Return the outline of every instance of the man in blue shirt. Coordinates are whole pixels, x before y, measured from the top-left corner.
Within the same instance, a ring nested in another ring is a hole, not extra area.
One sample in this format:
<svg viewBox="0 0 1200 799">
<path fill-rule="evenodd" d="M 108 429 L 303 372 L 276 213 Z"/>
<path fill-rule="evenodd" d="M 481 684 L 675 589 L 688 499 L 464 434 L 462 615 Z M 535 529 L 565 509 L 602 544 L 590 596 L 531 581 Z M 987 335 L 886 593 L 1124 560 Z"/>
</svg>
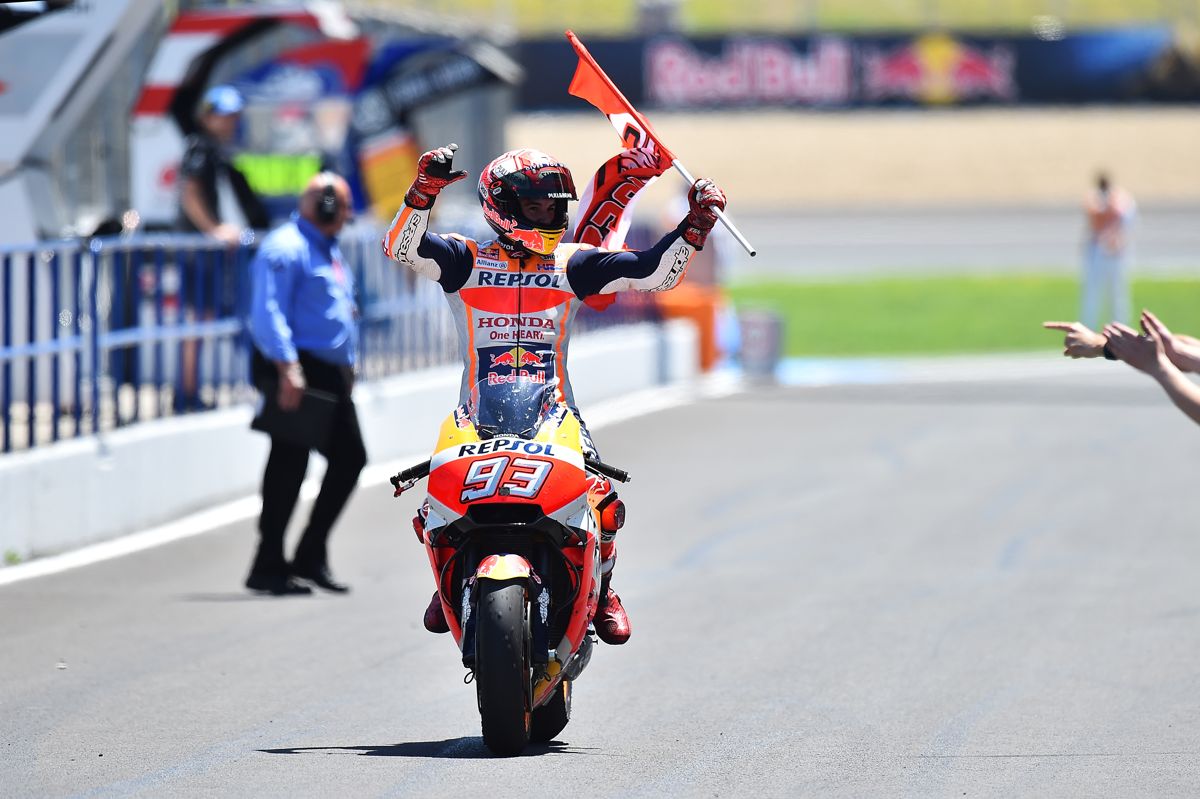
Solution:
<svg viewBox="0 0 1200 799">
<path fill-rule="evenodd" d="M 298 437 L 284 428 L 274 429 L 262 487 L 263 507 L 259 522 L 260 544 L 245 586 L 250 590 L 277 595 L 312 593 L 306 582 L 336 593 L 346 593 L 348 586 L 335 580 L 328 565 L 327 538 L 355 485 L 367 458 L 351 393 L 358 335 L 353 275 L 342 257 L 335 238 L 350 216 L 350 190 L 344 179 L 328 172 L 314 176 L 300 197 L 298 213 L 266 237 L 252 264 L 253 289 L 250 328 L 256 350 L 252 365 L 254 380 L 264 395 L 264 404 L 276 403 L 277 419 L 298 412 L 297 420 L 314 418 L 300 412 L 307 388 L 337 397 L 327 428 Z M 317 449 L 328 461 L 327 471 L 304 532 L 289 565 L 284 555 L 284 537 L 306 472 L 311 447 Z"/>
</svg>

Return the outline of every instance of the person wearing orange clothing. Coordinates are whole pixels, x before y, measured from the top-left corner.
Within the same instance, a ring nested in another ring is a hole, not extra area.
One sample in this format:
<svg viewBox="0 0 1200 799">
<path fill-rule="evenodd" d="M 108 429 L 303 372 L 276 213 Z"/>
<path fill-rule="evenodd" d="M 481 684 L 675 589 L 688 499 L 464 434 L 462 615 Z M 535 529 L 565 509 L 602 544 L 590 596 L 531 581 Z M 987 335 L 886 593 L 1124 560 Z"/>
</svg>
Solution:
<svg viewBox="0 0 1200 799">
<path fill-rule="evenodd" d="M 536 150 L 520 149 L 501 154 L 484 168 L 476 187 L 484 218 L 496 233 L 495 239 L 479 242 L 459 236 L 428 233 L 428 214 L 439 192 L 467 175 L 451 167 L 456 144 L 425 152 L 419 160 L 416 178 L 383 240 L 386 255 L 441 286 L 454 315 L 465 362 L 459 402 L 466 404 L 473 386 L 503 385 L 518 377 L 554 385 L 558 396 L 580 419 L 587 453 L 598 457 L 576 406 L 566 367 L 571 328 L 581 305 L 589 297 L 627 291 L 666 291 L 682 281 L 693 254 L 702 248 L 716 221 L 715 209 L 726 207 L 724 193 L 709 180 L 697 180 L 689 193 L 689 214 L 654 246 L 644 251 L 611 251 L 584 244 L 560 244 L 568 228 L 567 202 L 578 199 L 570 170 L 558 160 Z M 601 598 L 595 621 L 597 635 L 608 644 L 625 644 L 631 632 L 628 616 L 610 581 L 617 554 L 613 536 L 601 539 Z M 425 615 L 425 627 L 434 633 L 449 630 L 436 592 Z"/>
<path fill-rule="evenodd" d="M 1107 321 L 1130 322 L 1129 265 L 1131 250 L 1131 228 L 1137 210 L 1132 195 L 1113 184 L 1104 172 L 1097 174 L 1096 188 L 1085 201 L 1087 226 L 1080 322 L 1094 330 L 1099 328 Z M 1107 310 L 1109 316 L 1102 318 L 1103 310 Z"/>
</svg>

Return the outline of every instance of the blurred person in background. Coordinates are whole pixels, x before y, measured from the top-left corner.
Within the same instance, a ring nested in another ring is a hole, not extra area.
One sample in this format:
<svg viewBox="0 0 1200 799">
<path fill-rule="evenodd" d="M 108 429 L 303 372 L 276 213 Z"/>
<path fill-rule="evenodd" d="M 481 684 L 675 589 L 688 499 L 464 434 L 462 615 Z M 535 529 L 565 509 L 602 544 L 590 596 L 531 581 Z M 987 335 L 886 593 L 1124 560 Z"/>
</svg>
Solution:
<svg viewBox="0 0 1200 799">
<path fill-rule="evenodd" d="M 1200 388 L 1183 373 L 1200 373 L 1200 339 L 1185 335 L 1172 333 L 1154 314 L 1147 310 L 1141 313 L 1142 335 L 1121 322 L 1109 323 L 1100 334 L 1079 322 L 1048 321 L 1042 324 L 1045 328 L 1065 331 L 1064 355 L 1074 358 L 1103 358 L 1122 361 L 1154 378 L 1161 385 L 1175 405 L 1196 423 L 1200 424 Z"/>
<path fill-rule="evenodd" d="M 329 533 L 353 491 L 367 459 L 355 406 L 351 397 L 358 337 L 357 309 L 352 272 L 344 262 L 336 238 L 351 215 L 351 193 L 345 179 L 325 171 L 312 178 L 301 195 L 297 213 L 265 238 L 251 266 L 253 286 L 249 328 L 255 345 L 252 364 L 253 378 L 266 403 L 274 403 L 285 413 L 297 413 L 308 387 L 336 396 L 337 403 L 322 442 L 315 447 L 327 460 L 327 471 L 290 564 L 284 556 L 285 535 L 308 467 L 310 448 L 284 436 L 272 433 L 270 452 L 263 476 L 259 547 L 245 584 L 250 590 L 277 595 L 311 593 L 308 583 L 335 593 L 346 593 L 350 587 L 336 580 L 329 569 L 328 544 Z"/>
<path fill-rule="evenodd" d="M 1133 197 L 1126 191 L 1112 184 L 1108 175 L 1101 171 L 1096 177 L 1096 188 L 1085 200 L 1087 231 L 1085 246 L 1080 320 L 1092 330 L 1098 329 L 1104 320 L 1126 322 L 1130 320 L 1129 264 L 1131 251 L 1131 230 L 1136 211 Z M 1110 315 L 1102 318 L 1105 311 Z"/>
<path fill-rule="evenodd" d="M 243 96 L 233 86 L 217 85 L 206 92 L 200 105 L 197 131 L 187 137 L 180 169 L 178 229 L 185 232 L 199 232 L 214 238 L 228 247 L 237 247 L 249 229 L 265 229 L 271 224 L 268 212 L 243 175 L 232 163 L 230 153 L 244 106 Z M 173 400 L 176 413 L 206 407 L 198 395 L 198 340 L 185 338 L 181 343 L 179 385 Z M 185 310 L 190 319 L 213 319 L 220 299 L 213 296 L 198 304 L 194 295 L 197 285 L 211 293 L 215 282 L 195 257 L 182 275 Z M 224 274 L 217 279 L 218 293 L 225 293 L 233 275 L 227 257 Z"/>
<path fill-rule="evenodd" d="M 566 366 L 570 330 L 581 303 L 591 296 L 631 291 L 665 292 L 680 283 L 694 254 L 703 249 L 717 219 L 715 209 L 725 208 L 725 195 L 711 180 L 698 179 L 688 192 L 688 214 L 659 241 L 643 251 L 611 251 L 581 244 L 559 245 L 568 228 L 568 201 L 578 199 L 570 170 L 563 163 L 540 151 L 522 148 L 499 155 L 484 168 L 476 188 L 484 217 L 497 236 L 481 243 L 460 236 L 427 233 L 429 214 L 440 191 L 467 176 L 465 171 L 452 169 L 455 144 L 422 153 L 417 165 L 417 175 L 383 240 L 385 254 L 422 276 L 439 283 L 455 315 L 465 364 L 459 402 L 466 405 L 477 381 L 483 386 L 515 376 L 527 364 L 542 382 L 557 386 L 557 399 L 569 407 L 581 424 L 585 455 L 599 458 L 575 402 Z M 624 644 L 632 634 L 628 616 L 611 582 L 616 559 L 614 530 L 601 536 L 601 579 L 599 604 L 594 621 L 598 638 L 610 645 Z M 441 634 L 449 630 L 437 591 L 423 616 L 428 631 Z M 604 502 L 617 501 L 610 482 L 604 486 Z M 487 331 L 515 331 L 500 338 L 484 336 Z"/>
<path fill-rule="evenodd" d="M 241 241 L 243 232 L 249 229 L 266 229 L 270 223 L 268 212 L 243 175 L 232 163 L 230 149 L 236 135 L 244 104 L 242 96 L 234 86 L 220 85 L 211 88 L 205 93 L 199 109 L 197 131 L 187 137 L 180 167 L 180 182 L 178 228 L 183 231 L 204 233 L 230 246 L 237 246 Z"/>
</svg>

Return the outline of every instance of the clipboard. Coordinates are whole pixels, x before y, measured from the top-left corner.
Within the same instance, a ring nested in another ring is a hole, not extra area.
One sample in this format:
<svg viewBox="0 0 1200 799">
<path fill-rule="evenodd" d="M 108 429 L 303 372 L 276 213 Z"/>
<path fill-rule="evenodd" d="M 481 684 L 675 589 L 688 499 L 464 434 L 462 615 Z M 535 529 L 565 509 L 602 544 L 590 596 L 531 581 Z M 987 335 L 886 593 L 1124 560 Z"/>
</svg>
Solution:
<svg viewBox="0 0 1200 799">
<path fill-rule="evenodd" d="M 250 424 L 250 429 L 262 432 L 289 443 L 313 449 L 322 449 L 328 441 L 339 400 L 337 394 L 309 388 L 304 390 L 300 405 L 295 411 L 285 411 L 279 407 L 274 392 L 266 393 L 262 408 Z"/>
</svg>

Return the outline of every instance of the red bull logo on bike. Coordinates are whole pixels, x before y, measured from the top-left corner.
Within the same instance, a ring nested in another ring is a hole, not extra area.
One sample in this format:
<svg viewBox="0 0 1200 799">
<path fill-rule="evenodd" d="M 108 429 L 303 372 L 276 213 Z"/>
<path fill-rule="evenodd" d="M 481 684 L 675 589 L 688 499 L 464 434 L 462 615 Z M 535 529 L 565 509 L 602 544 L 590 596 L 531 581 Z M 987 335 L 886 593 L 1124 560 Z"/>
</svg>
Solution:
<svg viewBox="0 0 1200 799">
<path fill-rule="evenodd" d="M 863 96 L 868 101 L 896 99 L 917 101 L 928 104 L 949 104 L 966 100 L 1014 100 L 1016 96 L 1015 73 L 1015 57 L 1011 48 L 1001 45 L 985 48 L 976 48 L 942 32 L 921 36 L 902 46 L 886 51 L 877 49 L 864 51 L 862 64 Z"/>
</svg>

